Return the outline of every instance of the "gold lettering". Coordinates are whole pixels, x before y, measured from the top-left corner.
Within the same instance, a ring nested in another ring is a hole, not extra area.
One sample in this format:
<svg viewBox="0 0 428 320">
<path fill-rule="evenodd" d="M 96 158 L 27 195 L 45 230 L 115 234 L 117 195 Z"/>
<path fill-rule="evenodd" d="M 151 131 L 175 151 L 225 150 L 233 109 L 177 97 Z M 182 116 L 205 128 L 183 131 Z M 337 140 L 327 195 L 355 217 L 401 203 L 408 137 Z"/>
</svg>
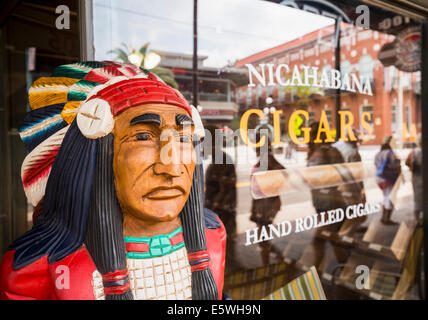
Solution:
<svg viewBox="0 0 428 320">
<path fill-rule="evenodd" d="M 371 120 L 371 114 L 368 112 L 363 112 L 361 116 L 361 124 L 363 128 L 367 131 L 367 137 L 364 132 L 364 131 L 361 132 L 362 138 L 363 141 L 365 142 L 369 140 L 370 140 L 370 136 L 373 134 L 373 130 L 369 122 L 367 122 Z M 367 121 L 365 120 L 366 116 L 367 117 Z"/>
<path fill-rule="evenodd" d="M 307 111 L 303 110 L 295 110 L 290 117 L 288 125 L 288 130 L 289 136 L 294 143 L 297 144 L 306 144 L 309 142 L 310 138 L 310 128 L 301 128 L 304 134 L 303 133 L 304 138 L 303 141 L 299 141 L 295 133 L 294 123 L 297 116 L 301 115 L 307 120 L 309 119 L 309 115 Z"/>
<path fill-rule="evenodd" d="M 354 118 L 352 113 L 349 111 L 338 111 L 339 115 L 340 115 L 341 131 L 339 140 L 349 141 L 348 140 L 348 138 L 346 134 L 346 129 L 347 129 L 349 137 L 351 141 L 356 141 L 357 139 L 352 129 L 352 126 L 354 122 Z M 346 120 L 346 116 L 348 116 L 349 121 L 347 124 Z"/>
<path fill-rule="evenodd" d="M 264 118 L 264 115 L 262 110 L 256 109 L 248 109 L 243 115 L 240 122 L 240 134 L 242 139 L 247 146 L 255 148 L 259 148 L 265 144 L 265 135 L 261 136 L 260 141 L 256 143 L 251 142 L 248 136 L 248 122 L 249 118 L 252 114 L 256 114 L 258 116 L 262 119 Z"/>
<path fill-rule="evenodd" d="M 321 143 L 323 142 L 320 138 L 321 133 L 323 132 L 326 134 L 326 138 L 324 142 L 330 143 L 328 142 L 334 142 L 334 140 L 332 137 L 328 121 L 327 116 L 325 110 L 322 110 L 319 124 L 317 136 L 315 140 L 314 139 L 314 143 Z"/>
</svg>

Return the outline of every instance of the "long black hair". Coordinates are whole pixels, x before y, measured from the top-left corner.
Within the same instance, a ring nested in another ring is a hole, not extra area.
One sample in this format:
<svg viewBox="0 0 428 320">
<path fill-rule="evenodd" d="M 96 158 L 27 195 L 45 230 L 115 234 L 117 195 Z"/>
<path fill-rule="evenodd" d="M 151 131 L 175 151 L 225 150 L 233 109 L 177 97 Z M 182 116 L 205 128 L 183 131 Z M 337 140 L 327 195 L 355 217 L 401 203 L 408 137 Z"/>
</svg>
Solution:
<svg viewBox="0 0 428 320">
<path fill-rule="evenodd" d="M 188 199 L 185 204 L 181 212 L 181 219 L 183 227 L 183 234 L 188 254 L 191 253 L 207 250 L 205 234 L 204 207 L 203 188 L 204 184 L 203 179 L 204 175 L 203 172 L 202 161 L 201 142 L 198 140 L 194 142 L 194 147 L 197 158 L 197 163 L 194 171 L 192 184 Z M 214 300 L 218 298 L 218 294 L 217 287 L 210 269 L 208 267 L 202 270 L 192 272 L 192 298 L 195 300 Z"/>
<path fill-rule="evenodd" d="M 113 271 L 126 269 L 126 255 L 123 234 L 123 216 L 117 199 L 114 181 L 113 164 L 113 145 L 114 138 L 112 134 L 108 135 L 99 139 L 98 146 L 98 154 L 93 183 L 91 201 L 88 215 L 85 244 L 98 270 L 102 275 Z M 133 300 L 132 292 L 128 289 L 124 294 L 106 294 L 106 300 Z"/>
<path fill-rule="evenodd" d="M 15 270 L 28 265 L 46 255 L 50 264 L 61 260 L 81 247 L 84 243 L 97 269 L 103 274 L 126 269 L 126 255 L 123 234 L 123 217 L 116 194 L 113 169 L 114 139 L 112 134 L 95 140 L 84 138 L 74 121 L 68 130 L 51 170 L 43 203 L 43 213 L 37 220 L 33 228 L 12 244 L 9 249 L 16 249 L 13 266 Z M 206 250 L 205 227 L 203 209 L 203 174 L 199 140 L 194 145 L 198 161 L 194 171 L 192 184 L 188 199 L 180 214 L 182 222 L 185 245 L 189 254 Z M 206 267 L 192 272 L 192 299 L 218 299 L 217 287 L 210 269 Z M 106 294 L 106 300 L 125 300 L 134 299 L 131 290 L 118 294 Z"/>
<path fill-rule="evenodd" d="M 10 245 L 9 250 L 15 250 L 13 265 L 13 269 L 16 270 L 26 266 L 46 255 L 49 263 L 58 262 L 79 248 L 84 241 L 88 208 L 91 201 L 91 190 L 97 152 L 97 140 L 88 139 L 82 135 L 75 121 L 67 131 L 52 167 L 46 187 L 43 203 L 43 213 L 37 218 L 32 229 L 27 232 Z"/>
</svg>

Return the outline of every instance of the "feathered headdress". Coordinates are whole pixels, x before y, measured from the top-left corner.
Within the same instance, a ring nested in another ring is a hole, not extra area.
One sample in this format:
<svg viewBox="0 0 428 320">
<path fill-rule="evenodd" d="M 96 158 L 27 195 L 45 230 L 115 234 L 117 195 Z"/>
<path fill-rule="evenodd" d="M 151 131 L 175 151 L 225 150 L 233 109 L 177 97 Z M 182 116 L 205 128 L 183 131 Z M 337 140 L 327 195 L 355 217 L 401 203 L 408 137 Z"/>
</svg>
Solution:
<svg viewBox="0 0 428 320">
<path fill-rule="evenodd" d="M 29 89 L 29 102 L 32 110 L 27 114 L 20 130 L 20 135 L 29 153 L 23 162 L 21 173 L 24 190 L 29 201 L 36 206 L 44 195 L 51 168 L 65 136 L 71 124 L 76 120 L 81 133 L 88 139 L 97 139 L 110 133 L 114 126 L 114 116 L 131 106 L 147 103 L 165 103 L 175 105 L 183 108 L 193 117 L 196 135 L 203 136 L 203 127 L 197 110 L 189 105 L 181 93 L 167 85 L 156 75 L 146 70 L 138 68 L 133 65 L 104 61 L 102 62 L 83 62 L 60 66 L 55 69 L 51 77 L 43 77 L 35 81 Z"/>
</svg>

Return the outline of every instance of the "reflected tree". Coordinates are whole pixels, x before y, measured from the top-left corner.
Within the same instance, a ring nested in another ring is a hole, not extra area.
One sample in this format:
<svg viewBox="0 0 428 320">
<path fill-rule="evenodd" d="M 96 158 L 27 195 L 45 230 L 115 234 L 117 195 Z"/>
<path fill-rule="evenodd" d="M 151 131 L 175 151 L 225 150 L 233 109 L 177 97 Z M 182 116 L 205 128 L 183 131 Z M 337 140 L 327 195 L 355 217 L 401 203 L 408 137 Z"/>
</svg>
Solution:
<svg viewBox="0 0 428 320">
<path fill-rule="evenodd" d="M 164 82 L 173 87 L 177 89 L 178 85 L 174 77 L 174 73 L 170 69 L 163 67 L 158 66 L 161 59 L 160 55 L 154 51 L 149 49 L 150 44 L 149 42 L 141 46 L 139 50 L 137 50 L 128 46 L 124 43 L 119 47 L 109 51 L 108 53 L 112 53 L 116 55 L 115 60 L 126 63 L 131 63 L 137 66 L 148 70 L 154 73 L 161 78 Z"/>
</svg>

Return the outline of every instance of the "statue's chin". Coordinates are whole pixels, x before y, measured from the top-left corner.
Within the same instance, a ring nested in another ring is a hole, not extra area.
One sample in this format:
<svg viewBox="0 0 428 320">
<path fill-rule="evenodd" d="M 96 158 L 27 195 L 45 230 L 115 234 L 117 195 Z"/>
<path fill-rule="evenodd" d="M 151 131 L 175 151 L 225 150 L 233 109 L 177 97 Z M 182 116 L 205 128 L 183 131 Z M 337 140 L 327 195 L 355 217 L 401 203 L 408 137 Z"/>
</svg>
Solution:
<svg viewBox="0 0 428 320">
<path fill-rule="evenodd" d="M 134 214 L 133 215 L 142 220 L 154 222 L 166 222 L 174 220 L 179 214 L 184 206 L 185 200 L 184 195 L 179 197 L 160 199 L 151 199 L 145 198 L 140 205 L 135 207 L 136 210 L 132 210 Z"/>
</svg>

